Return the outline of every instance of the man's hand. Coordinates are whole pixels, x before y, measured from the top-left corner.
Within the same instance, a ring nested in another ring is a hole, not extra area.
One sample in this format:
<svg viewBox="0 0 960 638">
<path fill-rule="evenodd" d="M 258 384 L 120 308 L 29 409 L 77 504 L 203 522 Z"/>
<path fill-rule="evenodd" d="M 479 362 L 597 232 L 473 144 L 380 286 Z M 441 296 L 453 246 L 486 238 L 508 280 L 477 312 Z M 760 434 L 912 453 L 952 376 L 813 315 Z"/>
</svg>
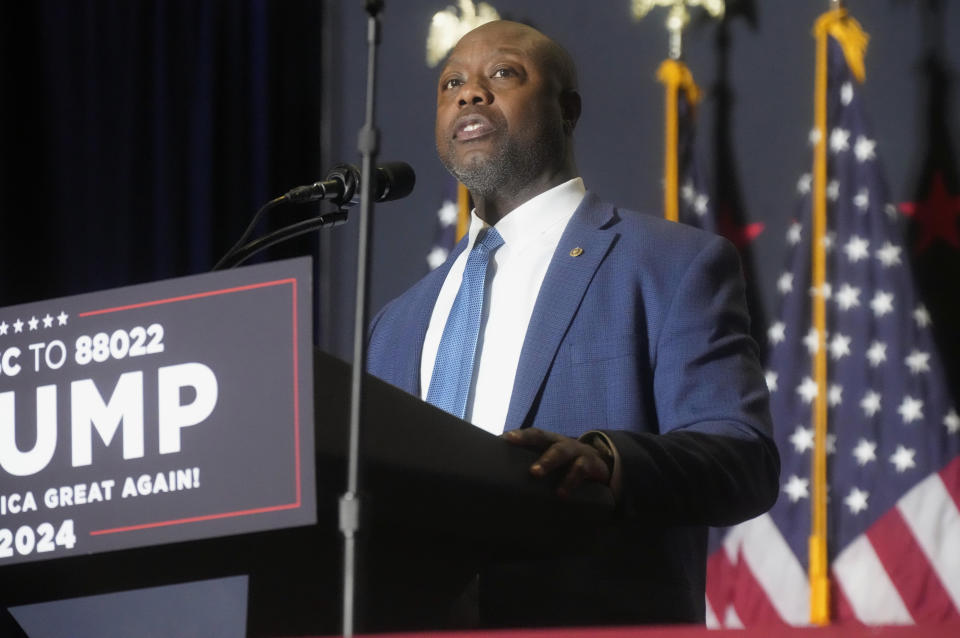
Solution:
<svg viewBox="0 0 960 638">
<path fill-rule="evenodd" d="M 542 451 L 541 457 L 530 466 L 530 473 L 537 477 L 543 477 L 555 472 L 566 472 L 557 488 L 558 495 L 564 497 L 585 481 L 594 481 L 609 485 L 612 473 L 613 455 L 608 449 L 605 454 L 598 448 L 579 440 L 535 428 L 526 428 L 505 432 L 502 437 L 511 443 Z"/>
</svg>

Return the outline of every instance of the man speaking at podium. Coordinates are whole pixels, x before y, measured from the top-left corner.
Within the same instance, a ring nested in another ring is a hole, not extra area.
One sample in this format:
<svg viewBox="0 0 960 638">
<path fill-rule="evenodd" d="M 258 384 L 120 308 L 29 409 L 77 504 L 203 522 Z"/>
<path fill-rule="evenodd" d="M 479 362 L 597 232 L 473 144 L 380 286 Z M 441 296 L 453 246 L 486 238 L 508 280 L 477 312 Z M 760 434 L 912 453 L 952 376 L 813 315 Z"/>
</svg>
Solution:
<svg viewBox="0 0 960 638">
<path fill-rule="evenodd" d="M 573 133 L 581 108 L 573 62 L 559 45 L 527 25 L 499 20 L 479 27 L 461 38 L 442 69 L 437 90 L 436 147 L 446 168 L 469 188 L 475 205 L 468 233 L 446 263 L 385 307 L 372 323 L 368 359 L 370 372 L 512 443 L 543 451 L 529 471 L 536 476 L 558 476 L 561 496 L 587 480 L 610 485 L 617 502 L 617 523 L 598 547 L 572 548 L 569 555 L 492 566 L 479 575 L 480 620 L 483 625 L 527 625 L 704 622 L 706 526 L 734 524 L 770 508 L 778 492 L 779 459 L 773 443 L 765 379 L 751 338 L 738 255 L 723 238 L 652 216 L 624 210 L 585 190 L 574 160 Z"/>
</svg>

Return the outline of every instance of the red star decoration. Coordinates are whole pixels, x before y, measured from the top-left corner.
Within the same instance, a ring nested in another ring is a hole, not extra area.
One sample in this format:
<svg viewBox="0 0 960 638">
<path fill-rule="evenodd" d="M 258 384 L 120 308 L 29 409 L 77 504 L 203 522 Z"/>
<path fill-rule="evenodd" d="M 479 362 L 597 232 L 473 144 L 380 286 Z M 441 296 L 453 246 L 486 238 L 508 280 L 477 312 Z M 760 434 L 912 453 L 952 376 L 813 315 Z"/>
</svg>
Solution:
<svg viewBox="0 0 960 638">
<path fill-rule="evenodd" d="M 717 226 L 718 233 L 725 237 L 733 243 L 738 250 L 742 250 L 762 233 L 765 227 L 764 223 L 760 222 L 756 222 L 741 226 L 737 225 L 729 206 L 725 203 L 719 207 Z"/>
<path fill-rule="evenodd" d="M 898 205 L 902 212 L 915 220 L 919 227 L 919 233 L 916 244 L 916 252 L 924 252 L 935 240 L 940 240 L 960 249 L 960 234 L 958 230 L 957 220 L 960 215 L 960 196 L 953 195 L 947 189 L 941 172 L 937 172 L 933 176 L 926 200 L 919 202 L 905 202 Z"/>
</svg>

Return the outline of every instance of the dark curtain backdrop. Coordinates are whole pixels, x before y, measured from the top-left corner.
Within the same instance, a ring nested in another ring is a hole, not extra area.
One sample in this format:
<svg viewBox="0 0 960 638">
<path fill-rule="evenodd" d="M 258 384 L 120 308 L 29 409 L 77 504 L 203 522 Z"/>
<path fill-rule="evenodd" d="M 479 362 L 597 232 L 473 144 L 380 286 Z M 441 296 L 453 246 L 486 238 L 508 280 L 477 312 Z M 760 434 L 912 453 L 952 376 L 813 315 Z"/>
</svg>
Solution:
<svg viewBox="0 0 960 638">
<path fill-rule="evenodd" d="M 316 181 L 321 165 L 321 61 L 322 3 L 311 0 L 156 1 L 136 0 L 51 0 L 0 3 L 0 244 L 0 306 L 206 271 L 231 246 L 261 203 L 300 183 Z M 274 252 L 270 257 L 314 252 L 315 237 Z M 288 219 L 305 211 L 278 211 Z"/>
</svg>

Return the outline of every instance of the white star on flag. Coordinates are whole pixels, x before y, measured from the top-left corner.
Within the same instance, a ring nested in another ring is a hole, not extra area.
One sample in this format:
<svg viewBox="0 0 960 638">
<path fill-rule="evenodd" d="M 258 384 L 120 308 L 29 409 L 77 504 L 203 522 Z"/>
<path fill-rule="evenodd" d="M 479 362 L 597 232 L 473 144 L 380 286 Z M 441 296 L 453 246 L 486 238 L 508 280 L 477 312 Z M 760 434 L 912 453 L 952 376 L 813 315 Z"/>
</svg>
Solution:
<svg viewBox="0 0 960 638">
<path fill-rule="evenodd" d="M 815 127 L 808 133 L 808 141 L 811 146 L 816 145 L 820 140 L 822 136 L 820 130 Z"/>
<path fill-rule="evenodd" d="M 778 278 L 777 285 L 778 289 L 780 293 L 785 294 L 792 292 L 793 288 L 793 277 L 792 273 L 785 272 Z"/>
<path fill-rule="evenodd" d="M 809 193 L 811 189 L 812 183 L 812 175 L 808 173 L 802 175 L 799 179 L 797 183 L 797 190 L 799 194 L 803 195 Z"/>
<path fill-rule="evenodd" d="M 803 342 L 811 356 L 816 354 L 819 349 L 819 340 L 816 328 L 811 327 L 806 336 L 804 337 Z"/>
<path fill-rule="evenodd" d="M 841 93 L 840 91 L 841 101 L 844 106 L 849 106 L 854 96 L 854 92 L 852 84 L 849 82 L 844 82 L 841 87 Z"/>
<path fill-rule="evenodd" d="M 809 485 L 809 479 L 802 478 L 795 475 L 792 475 L 784 487 L 783 490 L 788 496 L 792 502 L 796 503 L 802 498 L 809 498 L 809 493 L 808 487 Z"/>
<path fill-rule="evenodd" d="M 692 181 L 688 179 L 684 183 L 681 190 L 681 195 L 684 201 L 691 204 L 696 195 L 696 192 Z"/>
<path fill-rule="evenodd" d="M 842 403 L 842 397 L 843 387 L 838 384 L 832 384 L 828 390 L 828 403 L 830 407 L 836 407 Z"/>
<path fill-rule="evenodd" d="M 914 460 L 915 450 L 907 448 L 902 445 L 898 445 L 894 453 L 889 460 L 895 466 L 897 473 L 902 473 L 908 469 L 914 468 L 916 464 Z"/>
<path fill-rule="evenodd" d="M 822 244 L 826 253 L 830 253 L 832 250 L 835 242 L 836 236 L 835 232 L 830 231 L 830 232 L 825 233 L 822 239 Z"/>
<path fill-rule="evenodd" d="M 883 291 L 878 290 L 874 296 L 870 303 L 871 308 L 877 318 L 881 317 L 892 312 L 893 310 L 893 294 Z"/>
<path fill-rule="evenodd" d="M 898 408 L 898 412 L 901 416 L 905 424 L 918 420 L 923 418 L 922 407 L 923 409 L 923 401 L 906 395 Z"/>
<path fill-rule="evenodd" d="M 791 435 L 790 440 L 793 445 L 796 452 L 798 453 L 802 453 L 809 449 L 812 449 L 814 442 L 814 433 L 812 428 L 805 428 L 802 426 L 798 425 L 794 433 Z"/>
<path fill-rule="evenodd" d="M 826 193 L 827 196 L 830 201 L 835 202 L 839 199 L 840 189 L 840 182 L 836 180 L 832 180 L 828 182 Z"/>
<path fill-rule="evenodd" d="M 696 214 L 701 217 L 708 212 L 709 198 L 704 194 L 698 194 L 694 201 L 693 207 Z"/>
<path fill-rule="evenodd" d="M 458 208 L 456 203 L 448 199 L 449 200 L 444 200 L 441 206 L 438 210 L 438 220 L 443 227 L 451 226 L 457 222 L 458 212 Z"/>
<path fill-rule="evenodd" d="M 857 137 L 854 148 L 854 151 L 857 161 L 863 162 L 875 159 L 875 152 L 876 142 L 867 138 L 862 135 Z"/>
<path fill-rule="evenodd" d="M 775 392 L 778 388 L 777 384 L 778 376 L 777 372 L 771 371 L 767 371 L 765 374 L 765 379 L 767 387 L 770 392 Z"/>
<path fill-rule="evenodd" d="M 430 269 L 435 269 L 444 263 L 448 257 L 449 251 L 446 249 L 439 246 L 434 246 L 427 255 L 427 261 Z"/>
<path fill-rule="evenodd" d="M 902 249 L 887 241 L 883 245 L 875 254 L 884 267 L 889 267 L 902 264 L 900 256 Z"/>
<path fill-rule="evenodd" d="M 805 403 L 811 403 L 818 393 L 817 383 L 810 377 L 805 377 L 800 386 L 797 387 L 797 393 L 801 396 Z"/>
<path fill-rule="evenodd" d="M 774 345 L 785 340 L 785 331 L 786 327 L 784 322 L 778 321 L 773 324 L 769 327 L 767 332 L 768 340 Z"/>
<path fill-rule="evenodd" d="M 857 460 L 859 466 L 865 466 L 870 462 L 876 460 L 876 454 L 875 453 L 877 444 L 861 437 L 853 451 L 853 455 Z"/>
<path fill-rule="evenodd" d="M 870 195 L 868 188 L 863 188 L 858 191 L 853 200 L 854 204 L 860 212 L 866 212 L 869 207 Z"/>
<path fill-rule="evenodd" d="M 869 496 L 869 492 L 863 491 L 856 487 L 855 486 L 844 500 L 844 502 L 853 514 L 858 514 L 862 511 L 866 510 L 868 506 L 867 501 Z"/>
<path fill-rule="evenodd" d="M 954 434 L 960 431 L 960 417 L 954 409 L 951 409 L 945 417 L 944 416 L 943 423 L 950 434 Z"/>
<path fill-rule="evenodd" d="M 881 409 L 881 394 L 871 390 L 866 393 L 860 403 L 860 405 L 864 412 L 865 416 L 872 417 Z"/>
<path fill-rule="evenodd" d="M 905 359 L 905 362 L 912 374 L 918 374 L 922 372 L 929 372 L 930 370 L 929 362 L 931 354 L 914 349 Z"/>
<path fill-rule="evenodd" d="M 794 222 L 789 226 L 787 234 L 787 240 L 789 244 L 794 245 L 798 244 L 802 238 L 802 226 L 798 222 Z"/>
<path fill-rule="evenodd" d="M 913 316 L 919 328 L 925 328 L 931 325 L 931 319 L 929 313 L 923 304 L 914 309 Z"/>
<path fill-rule="evenodd" d="M 838 360 L 850 354 L 850 347 L 851 338 L 840 333 L 836 333 L 832 338 L 829 347 L 831 356 L 834 360 Z"/>
<path fill-rule="evenodd" d="M 822 295 L 825 299 L 829 300 L 832 296 L 832 285 L 829 281 L 825 281 L 822 286 Z M 811 287 L 809 292 L 811 297 L 814 297 L 818 295 L 818 291 L 815 287 Z"/>
<path fill-rule="evenodd" d="M 845 311 L 860 306 L 859 296 L 862 290 L 845 283 L 838 292 L 835 298 L 840 309 Z"/>
<path fill-rule="evenodd" d="M 886 344 L 878 341 L 871 342 L 871 344 L 866 354 L 868 360 L 872 367 L 877 367 L 886 361 Z"/>
<path fill-rule="evenodd" d="M 858 262 L 869 257 L 869 240 L 853 235 L 843 249 L 850 261 L 854 263 Z"/>
<path fill-rule="evenodd" d="M 837 153 L 849 150 L 849 143 L 850 131 L 839 127 L 833 129 L 830 136 L 829 145 L 832 152 Z"/>
</svg>

